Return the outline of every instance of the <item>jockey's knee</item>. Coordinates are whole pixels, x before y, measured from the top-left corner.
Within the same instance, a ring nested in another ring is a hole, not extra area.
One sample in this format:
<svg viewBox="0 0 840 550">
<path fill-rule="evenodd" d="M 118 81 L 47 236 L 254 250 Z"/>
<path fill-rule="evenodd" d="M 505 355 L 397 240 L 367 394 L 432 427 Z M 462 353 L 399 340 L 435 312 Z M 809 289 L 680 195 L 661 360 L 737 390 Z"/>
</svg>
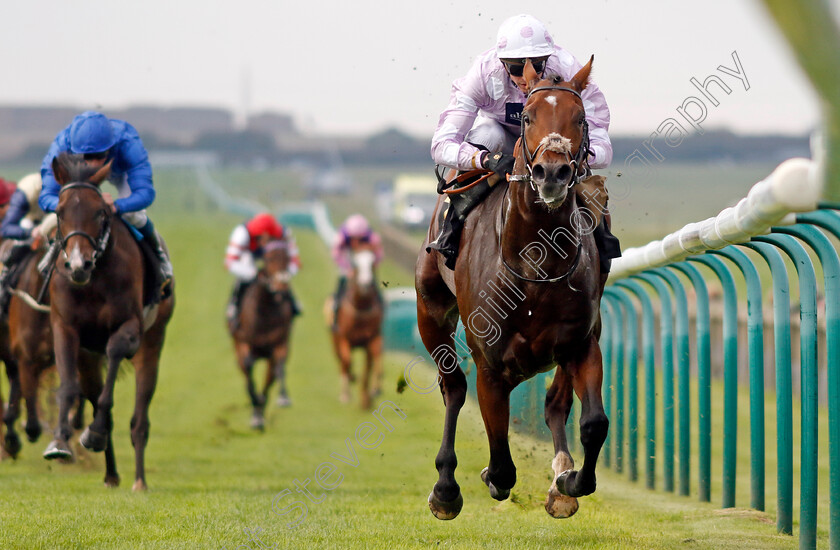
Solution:
<svg viewBox="0 0 840 550">
<path fill-rule="evenodd" d="M 488 150 L 493 152 L 500 151 L 512 153 L 516 136 L 511 135 L 504 127 L 501 123 L 487 117 L 479 116 L 472 128 L 468 133 L 465 139 L 468 142 L 475 145 L 484 147 Z"/>
<path fill-rule="evenodd" d="M 148 217 L 145 210 L 138 211 L 122 214 L 122 218 L 128 223 L 139 230 L 143 229 L 147 225 L 149 221 Z"/>
</svg>

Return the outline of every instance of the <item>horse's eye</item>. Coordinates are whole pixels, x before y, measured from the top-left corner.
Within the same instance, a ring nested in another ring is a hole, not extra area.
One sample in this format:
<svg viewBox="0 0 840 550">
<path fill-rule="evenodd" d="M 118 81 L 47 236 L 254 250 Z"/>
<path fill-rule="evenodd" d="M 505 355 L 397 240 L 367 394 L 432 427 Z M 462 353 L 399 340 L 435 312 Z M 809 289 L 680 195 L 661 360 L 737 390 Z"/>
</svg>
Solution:
<svg viewBox="0 0 840 550">
<path fill-rule="evenodd" d="M 582 115 L 579 117 L 578 124 L 582 126 L 584 124 L 585 120 L 585 115 Z"/>
<path fill-rule="evenodd" d="M 524 114 L 523 113 L 522 118 L 523 123 L 527 125 L 531 123 L 530 117 L 526 114 Z"/>
</svg>

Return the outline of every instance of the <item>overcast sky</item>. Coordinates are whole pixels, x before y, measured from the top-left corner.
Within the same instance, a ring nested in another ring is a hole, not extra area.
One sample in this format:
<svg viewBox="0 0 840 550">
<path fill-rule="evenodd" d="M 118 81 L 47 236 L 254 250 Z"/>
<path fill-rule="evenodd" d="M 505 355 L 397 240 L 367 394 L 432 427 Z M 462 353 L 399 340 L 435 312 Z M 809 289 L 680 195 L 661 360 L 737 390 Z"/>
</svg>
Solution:
<svg viewBox="0 0 840 550">
<path fill-rule="evenodd" d="M 612 113 L 611 134 L 650 134 L 689 97 L 701 95 L 689 80 L 718 75 L 731 89 L 729 96 L 712 86 L 720 106 L 709 106 L 704 128 L 727 127 L 743 133 L 803 133 L 817 124 L 817 99 L 771 19 L 757 0 L 713 0 L 700 2 L 591 0 L 575 1 L 424 0 L 420 2 L 280 0 L 145 0 L 141 2 L 86 0 L 78 2 L 30 0 L 4 3 L 0 9 L 0 104 L 60 105 L 107 109 L 139 104 L 167 106 L 195 105 L 228 108 L 238 113 L 270 110 L 291 113 L 301 128 L 314 133 L 366 134 L 393 125 L 419 136 L 431 136 L 439 114 L 447 104 L 452 80 L 464 74 L 477 54 L 494 45 L 499 23 L 515 13 L 530 13 L 546 24 L 555 41 L 582 61 L 596 54 L 593 77 L 604 92 Z M 732 52 L 737 54 L 749 85 L 717 69 L 720 65 L 736 70 Z"/>
</svg>

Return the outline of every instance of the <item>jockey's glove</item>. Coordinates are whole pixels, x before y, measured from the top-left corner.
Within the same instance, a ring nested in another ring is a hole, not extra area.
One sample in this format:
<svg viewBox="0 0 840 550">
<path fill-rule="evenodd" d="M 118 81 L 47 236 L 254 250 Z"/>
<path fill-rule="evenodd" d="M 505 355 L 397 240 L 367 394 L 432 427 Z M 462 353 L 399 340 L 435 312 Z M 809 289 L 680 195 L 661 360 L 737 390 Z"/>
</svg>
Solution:
<svg viewBox="0 0 840 550">
<path fill-rule="evenodd" d="M 503 177 L 511 173 L 515 163 L 515 157 L 512 155 L 499 152 L 486 155 L 483 161 L 483 167 L 488 170 L 492 171 Z"/>
</svg>

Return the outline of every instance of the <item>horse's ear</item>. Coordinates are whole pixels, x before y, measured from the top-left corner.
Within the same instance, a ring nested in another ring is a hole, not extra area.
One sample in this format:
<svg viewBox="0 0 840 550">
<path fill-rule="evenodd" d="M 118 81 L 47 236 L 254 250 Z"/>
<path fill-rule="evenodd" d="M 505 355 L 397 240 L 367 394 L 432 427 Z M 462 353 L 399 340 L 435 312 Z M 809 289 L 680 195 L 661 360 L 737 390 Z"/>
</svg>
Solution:
<svg viewBox="0 0 840 550">
<path fill-rule="evenodd" d="M 523 76 L 528 84 L 528 91 L 535 87 L 536 83 L 539 81 L 539 77 L 534 68 L 529 57 L 526 61 L 523 71 Z"/>
<path fill-rule="evenodd" d="M 69 179 L 69 173 L 64 163 L 60 159 L 60 155 L 53 158 L 52 163 L 52 168 L 56 181 L 61 185 L 68 183 Z"/>
<path fill-rule="evenodd" d="M 570 81 L 573 88 L 579 92 L 582 92 L 586 87 L 588 83 L 594 59 L 594 55 L 592 55 L 588 63 L 580 69 Z"/>
<path fill-rule="evenodd" d="M 95 185 L 99 185 L 103 181 L 110 175 L 111 167 L 113 161 L 110 160 L 99 169 L 90 179 L 90 183 Z"/>
</svg>

